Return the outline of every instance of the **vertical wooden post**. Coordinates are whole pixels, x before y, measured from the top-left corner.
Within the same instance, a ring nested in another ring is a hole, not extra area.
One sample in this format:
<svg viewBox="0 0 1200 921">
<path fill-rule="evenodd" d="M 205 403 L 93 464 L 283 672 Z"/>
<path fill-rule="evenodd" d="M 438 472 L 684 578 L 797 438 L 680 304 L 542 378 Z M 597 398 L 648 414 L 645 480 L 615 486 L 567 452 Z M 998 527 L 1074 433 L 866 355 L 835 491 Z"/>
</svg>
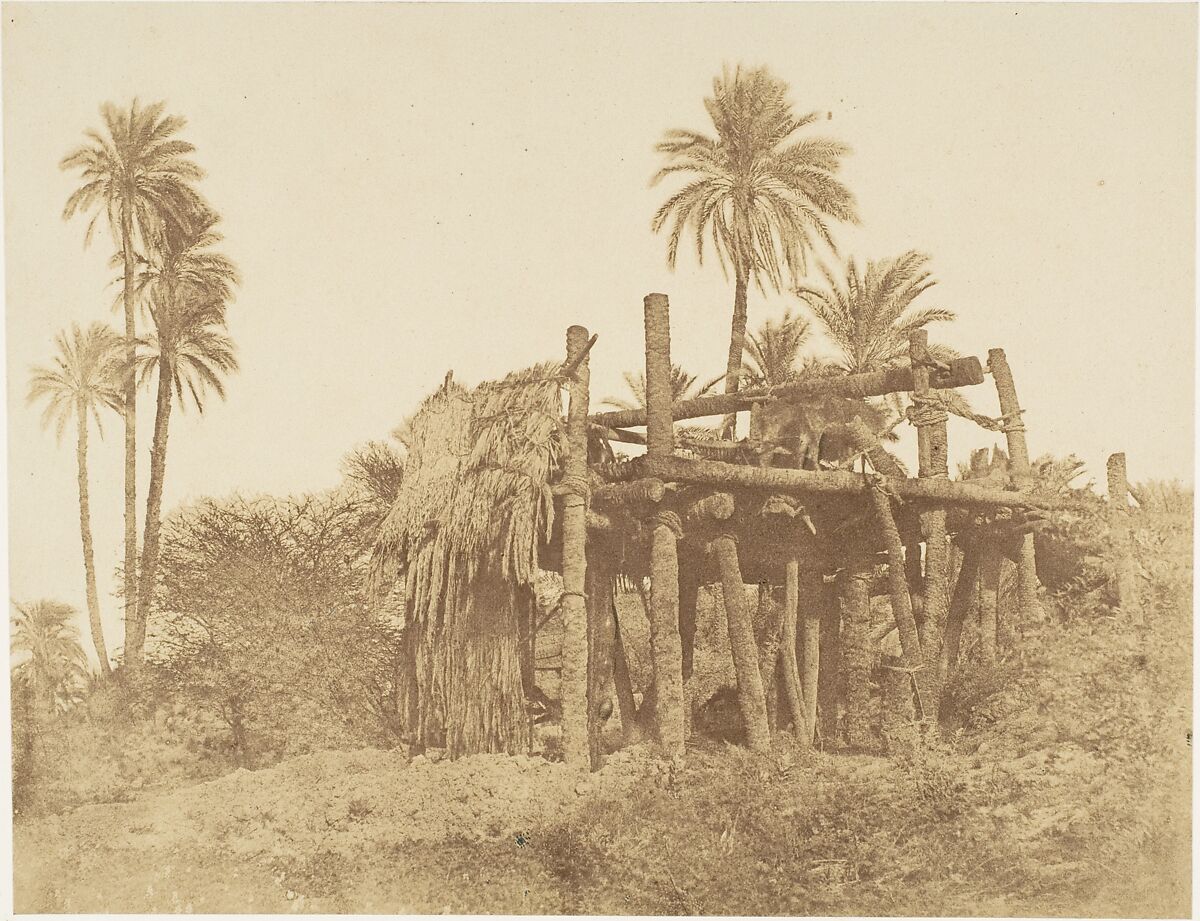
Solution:
<svg viewBox="0 0 1200 921">
<path fill-rule="evenodd" d="M 1110 524 L 1115 561 L 1114 583 L 1119 607 L 1122 613 L 1130 615 L 1135 624 L 1141 624 L 1143 620 L 1138 595 L 1132 551 L 1132 539 L 1128 501 L 1129 490 L 1125 453 L 1115 453 L 1108 458 L 1107 465 L 1108 500 Z"/>
<path fill-rule="evenodd" d="M 679 559 L 679 624 L 682 649 L 681 662 L 681 673 L 683 681 L 684 714 L 685 724 L 685 737 L 691 738 L 694 703 L 694 685 L 693 681 L 695 638 L 697 625 L 700 578 L 695 560 L 684 556 Z"/>
<path fill-rule="evenodd" d="M 817 727 L 819 690 L 821 675 L 821 642 L 823 606 L 823 586 L 821 572 L 812 570 L 802 570 L 799 575 L 799 605 L 801 612 L 801 683 L 806 713 L 806 725 L 810 743 L 814 741 Z"/>
<path fill-rule="evenodd" d="M 681 757 L 684 751 L 685 727 L 679 609 L 678 541 L 682 534 L 680 519 L 672 512 L 660 512 L 652 524 L 650 570 L 651 576 L 650 609 L 652 658 L 656 693 L 656 720 L 659 740 L 669 757 Z M 647 423 L 647 455 L 670 456 L 674 450 L 673 436 L 669 306 L 667 295 L 651 293 L 644 298 Z"/>
<path fill-rule="evenodd" d="M 620 620 L 617 615 L 615 597 L 613 603 L 614 636 L 613 657 L 613 675 L 624 742 L 629 743 L 637 740 L 641 734 L 637 719 L 637 708 L 633 693 L 632 683 L 628 668 L 628 662 L 624 648 Z"/>
<path fill-rule="evenodd" d="M 615 638 L 615 621 L 613 615 L 613 576 L 606 560 L 590 555 L 586 574 L 588 625 L 587 687 L 589 756 L 592 770 L 599 769 L 601 762 L 601 729 L 605 719 L 600 713 L 607 700 L 608 682 L 613 676 L 613 654 Z"/>
<path fill-rule="evenodd" d="M 842 674 L 844 690 L 846 739 L 851 749 L 861 751 L 871 748 L 870 705 L 870 682 L 874 656 L 871 625 L 870 590 L 873 573 L 872 559 L 856 556 L 838 577 L 844 625 L 842 650 L 843 654 Z"/>
<path fill-rule="evenodd" d="M 965 549 L 948 614 L 943 653 L 943 675 L 947 675 L 958 664 L 962 630 L 971 609 L 978 597 L 978 577 L 981 555 L 977 546 L 971 545 Z"/>
<path fill-rule="evenodd" d="M 1032 483 L 1032 474 L 1024 424 L 1012 374 L 1003 349 L 990 349 L 988 362 L 998 394 L 1014 484 L 1022 490 Z M 1018 566 L 1018 609 L 1023 619 L 1038 619 L 1037 580 L 1034 535 L 1027 534 L 1023 537 Z"/>
<path fill-rule="evenodd" d="M 979 630 L 980 658 L 984 663 L 993 664 L 997 659 L 997 632 L 999 580 L 1001 568 L 1001 553 L 994 540 L 988 538 L 982 546 L 979 574 Z"/>
<path fill-rule="evenodd" d="M 941 670 L 944 632 L 949 606 L 949 545 L 944 507 L 927 506 L 920 513 L 921 527 L 926 542 L 924 576 L 924 605 L 919 638 L 926 672 L 924 686 L 928 693 L 925 703 L 925 719 L 936 720 L 944 675 Z M 931 402 L 930 373 L 931 360 L 929 355 L 927 329 L 918 329 L 910 334 L 910 358 L 914 381 L 915 421 L 918 425 L 919 477 L 948 478 L 947 412 Z"/>
<path fill-rule="evenodd" d="M 820 673 L 818 679 L 818 708 L 820 715 L 820 728 L 824 746 L 832 747 L 838 734 L 842 686 L 841 672 L 842 658 L 842 612 L 836 586 L 825 582 L 824 573 L 816 572 L 813 577 L 821 618 L 820 657 Z"/>
<path fill-rule="evenodd" d="M 785 592 L 783 618 L 781 665 L 784 693 L 791 716 L 795 737 L 806 745 L 811 744 L 812 733 L 799 674 L 797 654 L 799 597 L 799 560 L 793 556 L 785 563 Z"/>
<path fill-rule="evenodd" d="M 731 651 L 737 678 L 739 708 L 742 715 L 749 747 L 754 751 L 765 752 L 770 750 L 771 742 L 768 724 L 764 689 L 759 666 L 759 660 L 738 555 L 736 536 L 727 531 L 712 542 L 712 550 L 719 569 Z"/>
<path fill-rule="evenodd" d="M 564 588 L 562 611 L 564 623 L 561 682 L 563 758 L 568 765 L 585 769 L 590 763 L 588 728 L 588 624 L 586 600 L 586 515 L 588 501 L 587 422 L 589 394 L 588 330 L 575 324 L 567 330 L 567 365 L 574 368 L 568 384 L 567 442 L 563 468 L 563 484 L 566 488 L 563 512 L 562 564 Z"/>
<path fill-rule="evenodd" d="M 881 533 L 883 548 L 887 552 L 889 589 L 894 617 L 897 627 L 903 654 L 903 667 L 911 672 L 920 701 L 921 717 L 933 705 L 927 694 L 928 681 L 922 674 L 923 657 L 918 634 L 912 612 L 909 592 L 904 570 L 903 549 L 888 496 L 880 486 L 869 490 L 876 525 Z"/>
</svg>

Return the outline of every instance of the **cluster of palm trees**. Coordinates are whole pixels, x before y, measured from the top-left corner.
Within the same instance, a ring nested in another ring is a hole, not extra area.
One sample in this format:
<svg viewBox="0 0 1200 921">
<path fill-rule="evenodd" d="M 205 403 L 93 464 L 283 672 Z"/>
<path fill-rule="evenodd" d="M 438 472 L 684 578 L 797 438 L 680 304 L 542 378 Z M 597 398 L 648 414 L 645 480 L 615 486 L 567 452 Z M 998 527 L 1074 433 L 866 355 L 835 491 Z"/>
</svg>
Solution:
<svg viewBox="0 0 1200 921">
<path fill-rule="evenodd" d="M 125 433 L 123 598 L 125 615 L 123 663 L 133 671 L 141 664 L 158 565 L 161 512 L 170 418 L 176 402 L 182 411 L 190 401 L 200 413 L 210 392 L 224 398 L 224 379 L 239 367 L 226 324 L 226 313 L 240 279 L 234 264 L 217 250 L 219 216 L 195 188 L 204 172 L 190 159 L 195 146 L 177 136 L 186 124 L 182 117 L 164 114 L 162 102 L 143 107 L 135 99 L 129 107 L 102 106 L 103 130 L 86 130 L 86 142 L 63 158 L 60 168 L 77 173 L 81 182 L 66 203 L 62 217 L 89 216 L 84 245 L 91 242 L 98 224 L 106 226 L 115 250 L 110 266 L 118 273 L 124 322 L 123 335 L 104 323 L 75 324 L 57 335 L 51 364 L 33 369 L 28 395 L 29 402 L 44 402 L 43 425 L 53 425 L 59 438 L 72 420 L 76 427 L 80 521 L 90 629 L 103 676 L 112 672 L 101 624 L 89 507 L 87 461 L 89 428 L 93 422 L 102 436 L 102 414 L 109 409 L 122 415 Z M 141 387 L 154 387 L 155 418 L 151 444 L 150 474 L 140 555 L 137 530 L 137 397 Z"/>
<path fill-rule="evenodd" d="M 802 133 L 819 119 L 817 111 L 796 117 L 787 98 L 788 86 L 764 68 L 737 68 L 715 79 L 711 96 L 704 99 L 716 136 L 680 129 L 669 131 L 655 149 L 667 157 L 654 182 L 682 173 L 688 181 L 665 200 L 651 221 L 655 232 L 669 228 L 667 261 L 674 268 L 683 236 L 687 233 L 702 264 L 709 243 L 724 271 L 734 275 L 734 298 L 729 351 L 724 379 L 726 392 L 736 392 L 744 386 L 785 384 L 804 374 L 882 370 L 907 361 L 909 332 L 933 322 L 954 320 L 954 312 L 936 307 L 913 308 L 915 299 L 934 285 L 927 256 L 914 250 L 893 258 L 867 262 L 864 271 L 853 257 L 835 271 L 818 260 L 820 283 L 808 282 L 810 259 L 820 245 L 836 259 L 837 250 L 830 223 L 858 224 L 856 198 L 836 176 L 850 147 L 836 140 Z M 767 321 L 756 333 L 747 334 L 747 293 L 751 283 L 762 293 L 792 291 L 806 312 Z M 822 331 L 834 350 L 832 355 L 801 357 L 815 327 Z M 695 379 L 680 370 L 675 383 L 690 381 L 676 396 L 690 395 Z M 735 435 L 736 414 L 723 421 L 723 434 Z M 628 378 L 636 400 L 640 398 L 635 379 Z M 951 357 L 944 348 L 934 357 Z"/>
</svg>

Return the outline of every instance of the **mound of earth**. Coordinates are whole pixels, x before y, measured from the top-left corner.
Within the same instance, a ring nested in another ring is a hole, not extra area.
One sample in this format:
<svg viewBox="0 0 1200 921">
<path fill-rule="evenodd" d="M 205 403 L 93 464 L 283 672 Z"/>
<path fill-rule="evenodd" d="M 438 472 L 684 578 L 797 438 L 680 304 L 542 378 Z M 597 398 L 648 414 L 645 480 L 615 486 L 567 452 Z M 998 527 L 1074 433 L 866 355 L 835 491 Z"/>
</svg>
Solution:
<svg viewBox="0 0 1200 921">
<path fill-rule="evenodd" d="M 288 878 L 298 855 L 318 855 L 333 866 L 373 854 L 390 854 L 414 844 L 436 847 L 451 842 L 520 842 L 530 829 L 567 816 L 592 792 L 618 793 L 663 772 L 644 749 L 636 748 L 611 755 L 600 772 L 583 776 L 560 763 L 524 756 L 477 755 L 450 762 L 420 755 L 410 760 L 397 751 L 325 752 L 303 756 L 260 771 L 239 770 L 213 781 L 128 802 L 91 805 L 14 827 L 15 905 L 17 912 L 247 911 L 320 910 L 299 881 Z M 144 883 L 118 869 L 143 868 Z M 222 869 L 207 881 L 197 875 L 214 866 Z M 107 868 L 88 865 L 101 853 Z"/>
</svg>

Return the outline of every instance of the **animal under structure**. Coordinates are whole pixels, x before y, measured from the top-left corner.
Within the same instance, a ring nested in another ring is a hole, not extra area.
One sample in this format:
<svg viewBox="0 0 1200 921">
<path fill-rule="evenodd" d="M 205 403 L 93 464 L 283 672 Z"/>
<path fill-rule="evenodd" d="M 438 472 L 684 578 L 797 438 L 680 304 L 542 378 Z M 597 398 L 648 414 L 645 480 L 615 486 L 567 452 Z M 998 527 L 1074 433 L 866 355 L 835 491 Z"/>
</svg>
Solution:
<svg viewBox="0 0 1200 921">
<path fill-rule="evenodd" d="M 668 299 L 655 293 L 645 297 L 646 409 L 589 414 L 589 357 L 597 338 L 578 325 L 569 328 L 563 365 L 542 365 L 468 391 L 448 379 L 404 429 L 409 451 L 403 487 L 376 543 L 376 596 L 398 610 L 406 635 L 400 699 L 416 745 L 445 746 L 452 757 L 475 751 L 527 751 L 533 736 L 524 703 L 533 695 L 538 619 L 533 583 L 539 570 L 561 571 L 563 634 L 560 694 L 564 757 L 579 766 L 600 763 L 600 729 L 613 680 L 623 727 L 649 719 L 666 753 L 680 756 L 689 733 L 698 596 L 702 586 L 720 585 L 747 744 L 768 749 L 772 722 L 809 742 L 831 734 L 839 714 L 850 746 L 869 744 L 870 677 L 882 635 L 899 634 L 899 652 L 885 663 L 885 722 L 912 727 L 935 720 L 946 678 L 956 664 L 965 623 L 971 623 L 981 657 L 990 658 L 1014 640 L 1013 618 L 1000 612 L 998 584 L 1005 557 L 1018 569 L 1018 606 L 1026 615 L 1037 605 L 1032 532 L 1060 499 L 1033 493 L 1020 407 L 1003 350 L 991 350 L 987 364 L 999 395 L 1001 419 L 972 418 L 1007 437 L 1010 465 L 1001 474 L 951 482 L 947 468 L 947 393 L 986 379 L 978 359 L 933 360 L 924 329 L 912 334 L 909 368 L 809 378 L 785 385 L 672 403 Z M 652 683 L 637 714 L 613 598 L 621 577 L 648 584 Z M 878 413 L 865 398 L 909 393 L 907 420 L 918 428 L 918 475 L 911 478 L 878 441 Z M 674 422 L 750 410 L 752 437 L 737 443 L 689 437 Z M 789 425 L 795 409 L 825 402 L 838 408 L 816 437 Z M 772 586 L 783 596 L 757 624 L 748 604 L 746 583 Z M 872 623 L 871 596 L 890 599 L 889 624 Z M 611 442 L 646 446 L 640 457 L 616 458 Z M 561 419 L 561 388 L 570 393 L 566 418 Z"/>
</svg>

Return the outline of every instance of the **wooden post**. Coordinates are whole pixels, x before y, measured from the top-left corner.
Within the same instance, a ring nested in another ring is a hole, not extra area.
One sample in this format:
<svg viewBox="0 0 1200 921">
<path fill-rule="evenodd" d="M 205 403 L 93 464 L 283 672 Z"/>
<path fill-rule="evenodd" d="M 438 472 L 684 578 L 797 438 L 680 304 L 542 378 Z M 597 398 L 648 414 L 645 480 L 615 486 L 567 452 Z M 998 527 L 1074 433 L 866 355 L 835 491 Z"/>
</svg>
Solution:
<svg viewBox="0 0 1200 921">
<path fill-rule="evenodd" d="M 870 590 L 873 577 L 873 567 L 871 558 L 857 557 L 839 574 L 839 585 L 844 626 L 843 635 L 843 664 L 842 671 L 844 691 L 846 737 L 851 750 L 864 751 L 871 747 L 870 707 L 870 685 L 874 654 L 874 645 L 871 628 Z"/>
<path fill-rule="evenodd" d="M 981 555 L 979 575 L 979 644 L 980 658 L 984 663 L 993 664 L 997 659 L 997 632 L 999 579 L 1001 566 L 1001 553 L 994 540 L 987 539 L 981 548 Z"/>
<path fill-rule="evenodd" d="M 797 656 L 799 596 L 799 560 L 793 556 L 785 563 L 785 592 L 783 618 L 781 667 L 785 699 L 788 705 L 796 738 L 806 745 L 811 744 L 812 732 L 808 717 L 803 690 L 800 681 Z"/>
<path fill-rule="evenodd" d="M 822 747 L 828 749 L 833 747 L 837 738 L 839 711 L 842 693 L 841 669 L 842 659 L 842 612 L 835 585 L 826 585 L 823 573 L 815 570 L 812 574 L 812 587 L 820 618 L 819 662 L 820 668 L 817 683 L 818 706 Z"/>
<path fill-rule="evenodd" d="M 903 549 L 892 511 L 889 497 L 882 488 L 872 488 L 870 496 L 876 523 L 881 535 L 881 543 L 888 556 L 888 576 L 891 602 L 903 653 L 903 667 L 911 671 L 920 700 L 921 716 L 932 704 L 926 692 L 928 682 L 921 672 L 923 661 L 919 638 L 911 607 L 911 602 L 904 570 Z"/>
<path fill-rule="evenodd" d="M 804 402 L 817 401 L 824 396 L 840 396 L 855 399 L 898 392 L 907 392 L 913 389 L 912 372 L 907 368 L 893 368 L 885 371 L 811 378 L 771 388 L 758 388 L 737 393 L 699 397 L 675 403 L 670 409 L 674 421 L 745 411 L 766 399 Z M 982 383 L 984 379 L 982 367 L 977 357 L 967 357 L 951 360 L 948 370 L 937 369 L 931 379 L 931 386 L 941 390 Z M 639 409 L 597 413 L 590 418 L 591 423 L 611 429 L 647 425 L 647 411 Z"/>
<path fill-rule="evenodd" d="M 613 655 L 615 639 L 615 620 L 613 616 L 614 591 L 613 576 L 606 561 L 589 554 L 587 574 L 588 647 L 587 670 L 588 734 L 590 766 L 595 771 L 601 766 L 601 730 L 606 717 L 601 712 L 608 699 L 609 678 L 613 678 Z"/>
<path fill-rule="evenodd" d="M 562 565 L 564 589 L 562 608 L 564 626 L 561 679 L 562 731 L 564 761 L 573 767 L 586 768 L 590 763 L 588 724 L 588 620 L 585 596 L 586 586 L 587 497 L 588 493 L 587 424 L 589 393 L 588 330 L 576 324 L 567 330 L 567 363 L 575 368 L 568 385 L 567 439 L 562 485 L 565 491 L 563 512 Z"/>
<path fill-rule="evenodd" d="M 806 726 L 811 744 L 815 739 L 818 714 L 818 695 L 821 673 L 821 641 L 823 583 L 821 572 L 808 569 L 800 572 L 798 579 L 801 635 L 801 682 L 803 698 L 806 709 Z"/>
<path fill-rule="evenodd" d="M 685 729 L 681 642 L 679 628 L 679 585 L 677 543 L 682 535 L 682 524 L 675 512 L 663 511 L 654 517 L 651 535 L 650 573 L 651 579 L 650 602 L 651 648 L 656 695 L 655 708 L 658 739 L 669 757 L 683 757 Z M 647 423 L 647 454 L 651 457 L 670 457 L 674 447 L 673 437 L 669 307 L 667 295 L 650 293 L 644 299 Z"/>
<path fill-rule="evenodd" d="M 744 721 L 748 745 L 753 751 L 768 752 L 771 746 L 767 717 L 765 694 L 759 666 L 759 660 L 741 572 L 735 535 L 727 532 L 717 537 L 712 543 L 712 550 L 719 569 L 731 651 L 737 678 L 739 707 Z"/>
<path fill-rule="evenodd" d="M 697 625 L 700 579 L 695 560 L 684 556 L 679 559 L 679 620 L 681 644 L 681 673 L 683 681 L 685 737 L 691 737 L 694 701 L 693 696 L 694 688 L 692 678 L 693 674 L 695 638 Z"/>
<path fill-rule="evenodd" d="M 943 638 L 949 605 L 949 543 L 946 527 L 946 512 L 943 506 L 931 505 L 920 511 L 921 529 L 926 542 L 924 574 L 923 615 L 919 637 L 926 672 L 924 687 L 928 690 L 925 719 L 936 720 L 943 678 L 941 671 Z M 929 355 L 927 329 L 917 329 L 910 334 L 910 354 L 914 383 L 914 421 L 918 428 L 919 477 L 948 480 L 947 413 L 932 401 L 930 378 L 932 362 Z"/>
<path fill-rule="evenodd" d="M 1108 505 L 1113 548 L 1115 556 L 1114 585 L 1120 611 L 1132 617 L 1132 622 L 1139 625 L 1144 621 L 1139 601 L 1132 550 L 1132 538 L 1128 500 L 1129 490 L 1125 453 L 1116 453 L 1109 457 L 1107 463 Z"/>
<path fill-rule="evenodd" d="M 965 550 L 950 605 L 945 634 L 942 672 L 944 676 L 957 666 L 961 642 L 962 629 L 972 607 L 978 599 L 978 578 L 981 555 L 977 546 L 971 545 Z"/>
<path fill-rule="evenodd" d="M 628 668 L 628 662 L 624 648 L 620 621 L 617 615 L 615 597 L 612 606 L 614 625 L 613 667 L 613 675 L 624 742 L 629 743 L 637 740 L 641 734 L 637 719 L 637 709 Z"/>
<path fill-rule="evenodd" d="M 1027 489 L 1032 483 L 1032 474 L 1024 424 L 1012 374 L 1003 349 L 990 349 L 988 363 L 997 390 L 1014 483 L 1018 489 Z M 1018 608 L 1022 619 L 1033 620 L 1040 619 L 1034 536 L 1027 533 L 1023 538 L 1018 564 Z"/>
</svg>

